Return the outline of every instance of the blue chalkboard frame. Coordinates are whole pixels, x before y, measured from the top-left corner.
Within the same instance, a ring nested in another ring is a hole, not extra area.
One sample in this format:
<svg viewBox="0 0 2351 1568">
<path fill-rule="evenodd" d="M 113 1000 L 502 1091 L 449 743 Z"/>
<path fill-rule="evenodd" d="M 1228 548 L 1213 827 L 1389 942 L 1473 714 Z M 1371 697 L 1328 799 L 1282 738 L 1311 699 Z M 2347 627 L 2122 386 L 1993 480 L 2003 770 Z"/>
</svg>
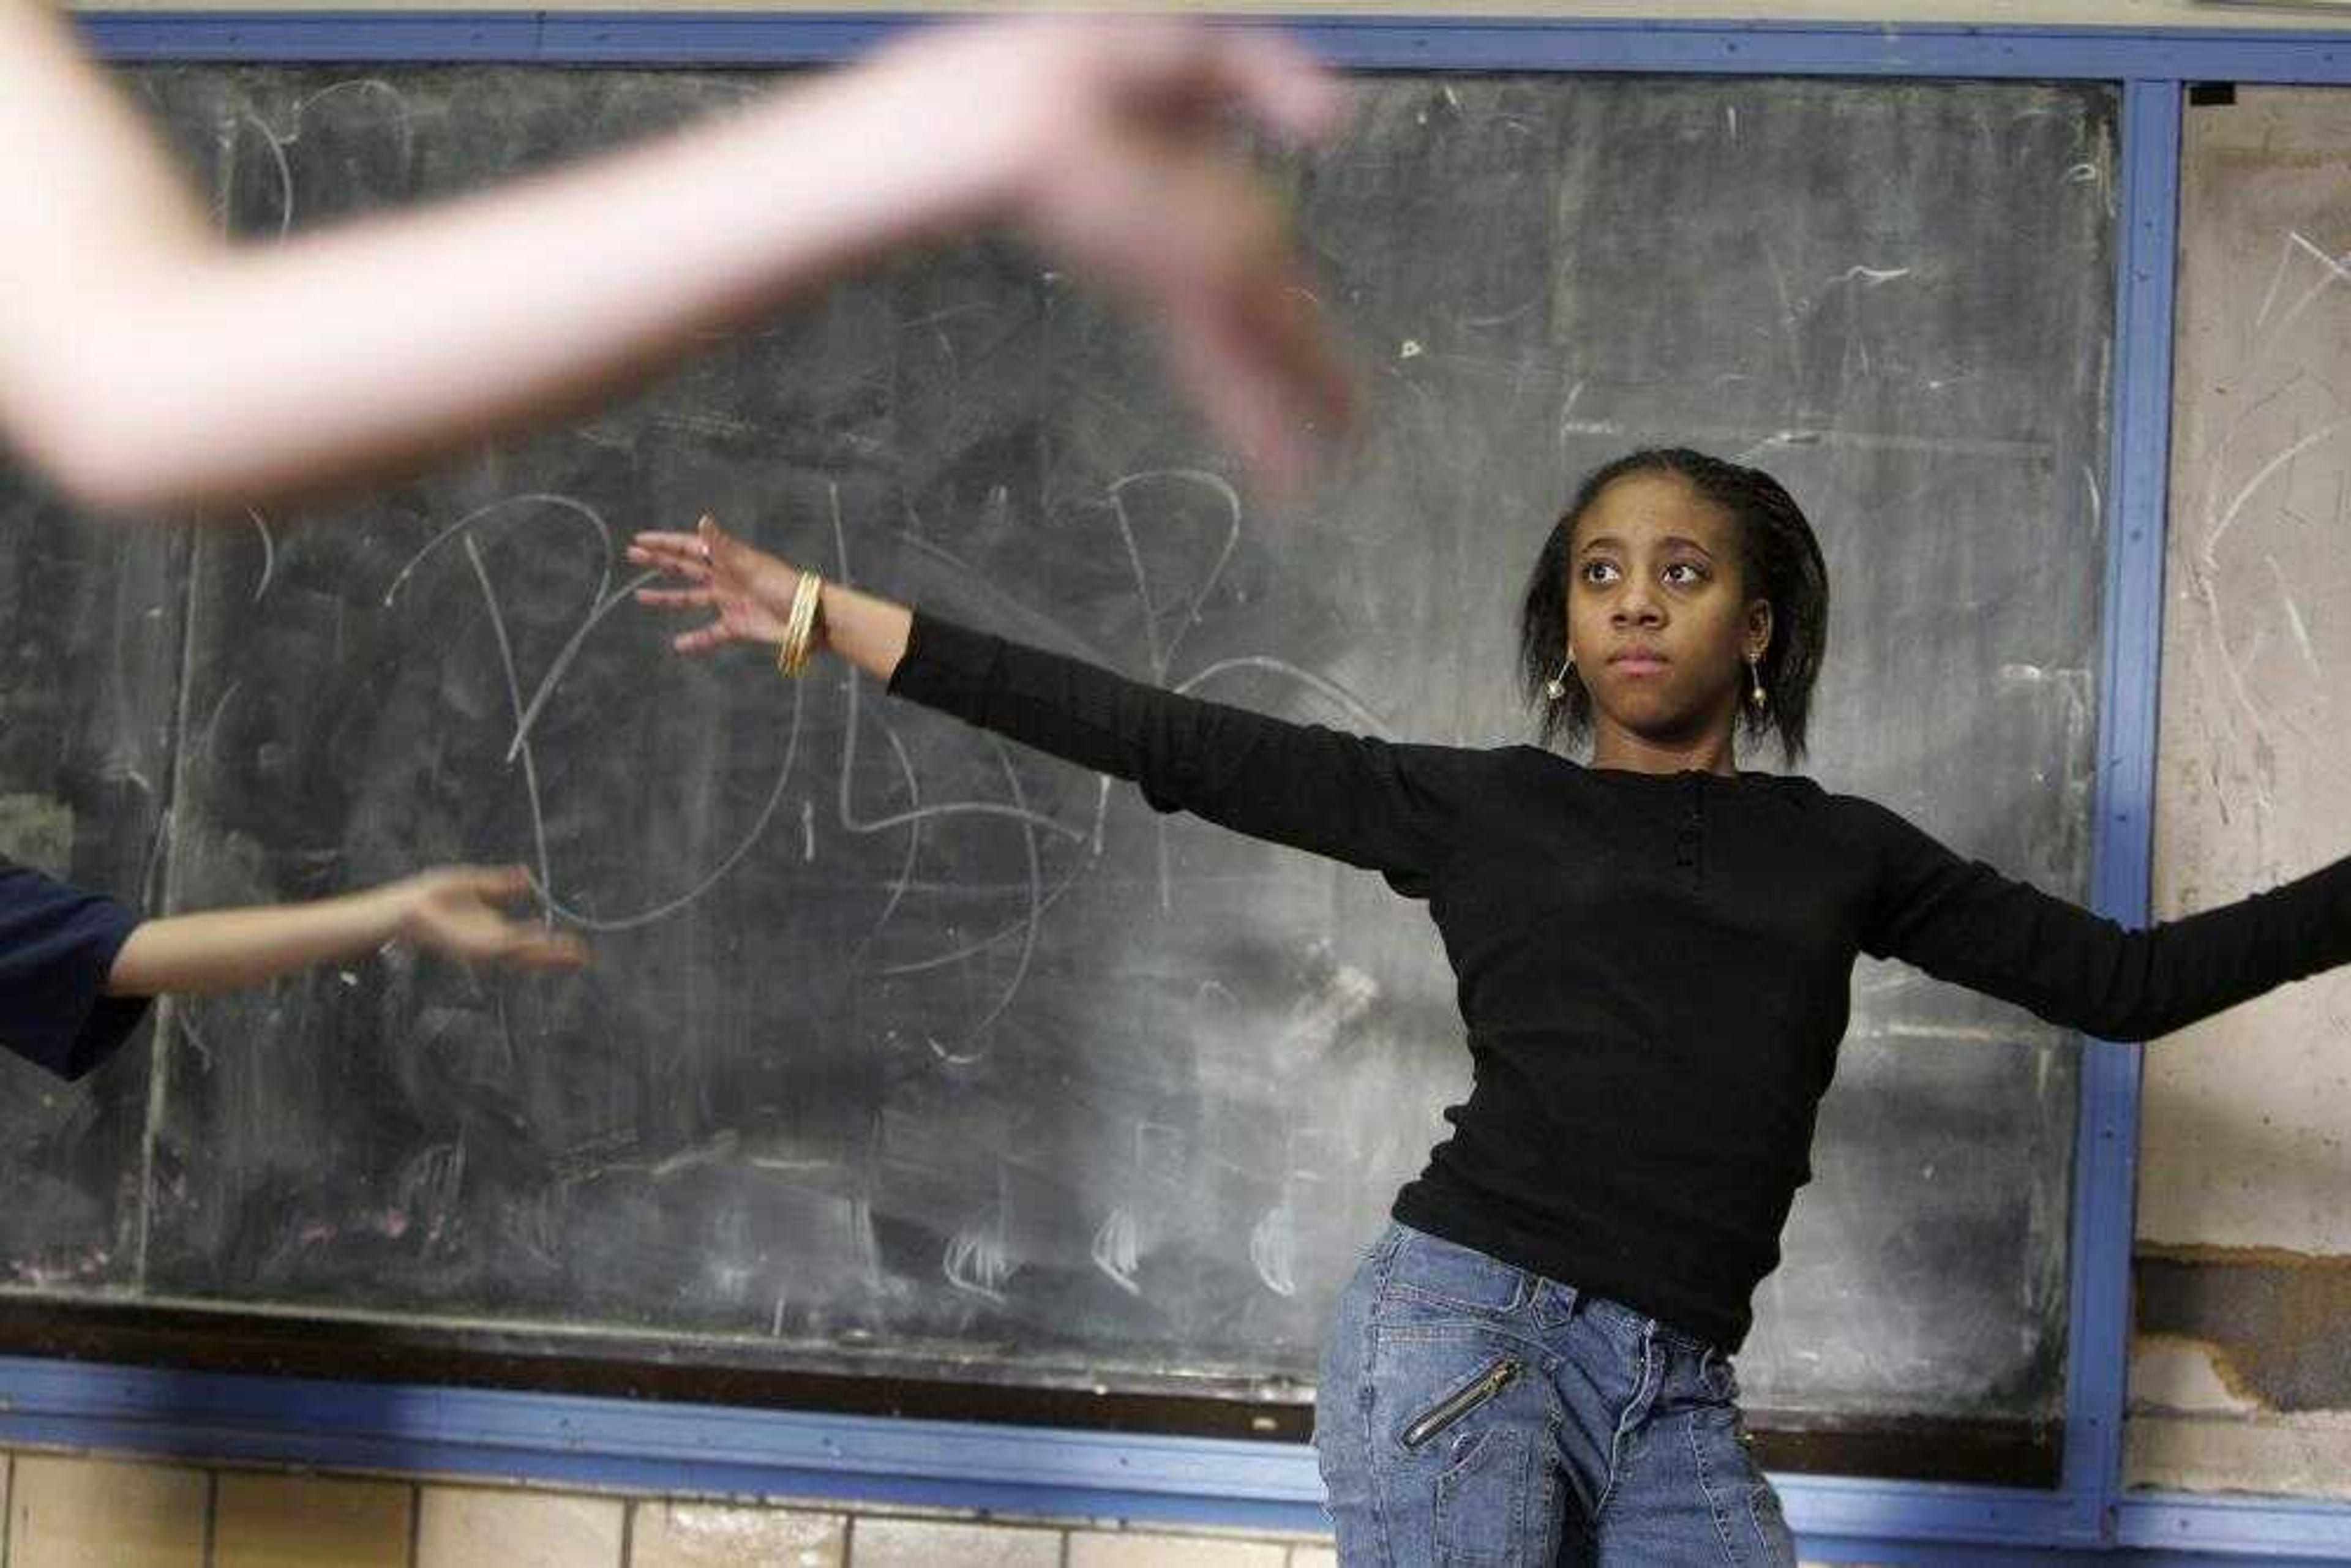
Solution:
<svg viewBox="0 0 2351 1568">
<path fill-rule="evenodd" d="M 383 1385 L 0 1357 L 0 1441 L 509 1478 L 676 1492 L 797 1495 L 1015 1511 L 1281 1528 L 1319 1528 L 1319 1484 L 1310 1453 L 1280 1445 L 748 1410 L 419 1385 Z M 2351 86 L 2351 32 L 1943 25 L 1378 19 L 1253 19 L 1288 28 L 1325 58 L 1353 70 L 1528 70 L 2086 79 L 2116 83 L 2122 93 L 2120 240 L 2093 899 L 2101 912 L 2133 922 L 2147 915 L 2182 95 L 2193 80 Z M 2135 1043 L 2095 1043 L 2087 1054 L 2079 1109 L 2065 1433 L 2061 1485 L 2051 1490 L 1802 1476 L 1779 1480 L 1808 1557 L 1902 1563 L 2053 1562 L 2129 1550 L 2142 1562 L 2351 1562 L 2351 1504 L 2124 1491 L 2121 1458 L 2141 1051 Z M 848 58 L 922 18 L 876 14 L 286 13 L 85 13 L 78 19 L 94 46 L 113 60 L 515 61 L 545 63 L 785 64 Z"/>
</svg>

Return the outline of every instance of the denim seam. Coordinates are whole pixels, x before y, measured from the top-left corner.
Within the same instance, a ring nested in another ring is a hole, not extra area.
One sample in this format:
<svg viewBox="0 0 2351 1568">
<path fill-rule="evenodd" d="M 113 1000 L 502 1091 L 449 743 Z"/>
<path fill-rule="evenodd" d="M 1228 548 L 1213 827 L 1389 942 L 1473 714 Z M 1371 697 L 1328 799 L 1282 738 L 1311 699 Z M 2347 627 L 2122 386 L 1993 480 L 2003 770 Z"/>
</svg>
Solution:
<svg viewBox="0 0 2351 1568">
<path fill-rule="evenodd" d="M 1516 1471 L 1507 1480 L 1510 1507 L 1505 1542 L 1510 1550 L 1507 1563 L 1517 1563 L 1524 1555 L 1518 1550 L 1523 1541 L 1525 1493 L 1524 1479 L 1531 1454 L 1523 1433 L 1508 1427 L 1490 1428 L 1479 1434 L 1471 1451 L 1437 1474 L 1435 1482 L 1434 1532 L 1441 1558 L 1458 1555 L 1446 1549 L 1453 1545 L 1446 1524 L 1452 1516 L 1447 1507 L 1448 1498 L 1458 1496 L 1460 1477 L 1498 1443 L 1507 1443 L 1515 1449 Z"/>
<path fill-rule="evenodd" d="M 1363 1431 L 1363 1452 L 1370 1485 L 1368 1489 L 1377 1548 L 1385 1568 L 1394 1568 L 1394 1551 L 1384 1500 L 1385 1490 L 1377 1473 L 1381 1454 L 1375 1439 L 1373 1410 L 1376 1385 L 1373 1375 L 1377 1342 L 1376 1317 L 1387 1298 L 1395 1258 L 1401 1247 L 1391 1247 L 1381 1260 L 1370 1312 L 1365 1314 L 1362 1356 L 1363 1382 L 1358 1402 Z"/>
<path fill-rule="evenodd" d="M 1384 1327 L 1373 1322 L 1366 1331 L 1372 1344 L 1426 1344 L 1447 1343 L 1467 1339 L 1499 1340 L 1523 1349 L 1535 1357 L 1550 1357 L 1556 1354 L 1544 1340 L 1513 1325 L 1487 1323 L 1472 1320 L 1456 1327 L 1427 1325 Z"/>
<path fill-rule="evenodd" d="M 1395 1294 L 1448 1311 L 1479 1317 L 1508 1317 L 1519 1315 L 1531 1303 L 1534 1295 L 1531 1278 L 1521 1271 L 1520 1282 L 1510 1301 L 1499 1304 L 1468 1301 L 1416 1285 L 1409 1281 L 1397 1281 L 1393 1288 Z"/>
<path fill-rule="evenodd" d="M 1750 1526 L 1756 1534 L 1760 1561 L 1767 1564 L 1777 1564 L 1784 1560 L 1770 1532 L 1765 1530 L 1761 1516 L 1758 1500 L 1770 1493 L 1769 1482 L 1759 1473 L 1753 1473 L 1747 1490 L 1747 1514 Z"/>
<path fill-rule="evenodd" d="M 1736 1568 L 1739 1561 L 1725 1511 L 1717 1496 L 1698 1434 L 1699 1417 L 1703 1411 L 1692 1410 L 1686 1419 L 1685 1427 L 1699 1488 L 1721 1545 L 1725 1563 Z"/>
<path fill-rule="evenodd" d="M 1747 1490 L 1747 1521 L 1756 1539 L 1760 1562 L 1768 1564 L 1776 1563 L 1778 1556 L 1771 1539 L 1763 1528 L 1757 1506 L 1758 1492 L 1764 1484 L 1759 1480 L 1750 1484 Z"/>
<path fill-rule="evenodd" d="M 1626 1440 L 1633 1429 L 1646 1420 L 1661 1378 L 1653 1335 L 1645 1330 L 1640 1344 L 1641 1365 L 1635 1391 L 1621 1413 L 1610 1448 L 1608 1475 L 1592 1511 L 1592 1525 L 1596 1537 L 1603 1516 L 1616 1490 Z"/>
</svg>

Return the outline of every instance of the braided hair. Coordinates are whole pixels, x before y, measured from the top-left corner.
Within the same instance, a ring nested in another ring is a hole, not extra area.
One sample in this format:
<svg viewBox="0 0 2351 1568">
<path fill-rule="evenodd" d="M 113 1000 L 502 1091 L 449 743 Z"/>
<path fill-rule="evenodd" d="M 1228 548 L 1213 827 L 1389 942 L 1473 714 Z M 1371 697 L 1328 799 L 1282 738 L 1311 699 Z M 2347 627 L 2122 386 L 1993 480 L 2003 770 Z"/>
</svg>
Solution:
<svg viewBox="0 0 2351 1568">
<path fill-rule="evenodd" d="M 1592 697 L 1576 672 L 1569 671 L 1563 697 L 1550 702 L 1544 690 L 1565 659 L 1566 601 L 1573 532 L 1579 520 L 1609 485 L 1630 475 L 1674 476 L 1739 524 L 1741 574 L 1749 597 L 1768 600 L 1773 613 L 1773 634 L 1758 670 L 1768 700 L 1761 711 L 1741 702 L 1742 728 L 1750 739 L 1776 731 L 1785 760 L 1792 765 L 1803 756 L 1811 692 L 1824 659 L 1830 597 L 1824 560 L 1811 525 L 1786 489 L 1768 473 L 1682 448 L 1647 448 L 1612 460 L 1585 476 L 1542 546 L 1525 591 L 1520 640 L 1520 676 L 1527 698 L 1537 710 L 1539 737 L 1545 745 L 1563 737 L 1578 743 L 1591 733 Z"/>
</svg>

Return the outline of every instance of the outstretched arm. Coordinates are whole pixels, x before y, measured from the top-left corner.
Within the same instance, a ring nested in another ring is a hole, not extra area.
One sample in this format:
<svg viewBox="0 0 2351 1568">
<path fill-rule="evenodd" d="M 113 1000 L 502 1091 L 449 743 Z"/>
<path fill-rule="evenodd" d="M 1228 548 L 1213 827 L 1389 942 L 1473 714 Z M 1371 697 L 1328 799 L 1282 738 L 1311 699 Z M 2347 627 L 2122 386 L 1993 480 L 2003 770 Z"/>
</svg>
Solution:
<svg viewBox="0 0 2351 1568">
<path fill-rule="evenodd" d="M 981 225 L 1006 224 L 1163 324 L 1171 366 L 1224 435 L 1279 479 L 1297 475 L 1305 429 L 1340 430 L 1352 415 L 1352 388 L 1314 317 L 1272 200 L 1218 148 L 1220 113 L 1233 108 L 1280 135 L 1327 133 L 1341 117 L 1335 84 L 1277 40 L 1171 22 L 1035 21 L 933 27 L 845 69 L 685 132 L 493 193 L 248 247 L 223 243 L 131 109 L 79 51 L 65 21 L 30 0 L 0 0 L 0 89 L 11 132 L 0 144 L 0 430 L 85 504 L 118 510 L 248 501 L 371 477 L 609 394 L 682 357 L 702 338 L 891 250 Z"/>
<path fill-rule="evenodd" d="M 522 896 L 529 885 L 521 869 L 460 866 L 434 869 L 355 894 L 305 903 L 243 907 L 155 918 L 140 924 L 124 941 L 107 975 L 106 993 L 116 998 L 206 993 L 257 984 L 326 962 L 361 955 L 398 939 L 459 959 L 535 968 L 575 968 L 585 963 L 585 950 L 576 938 L 510 919 L 498 906 Z"/>
<path fill-rule="evenodd" d="M 136 1030 L 152 996 L 202 993 L 258 983 L 307 967 L 362 953 L 399 938 L 462 959 L 541 967 L 573 967 L 585 960 L 578 941 L 512 921 L 496 906 L 517 897 L 528 885 L 519 868 L 451 867 L 430 871 L 361 893 L 304 904 L 234 909 L 146 920 L 119 900 L 0 861 L 0 1045 L 68 1080 L 82 1077 L 108 1059 Z"/>
<path fill-rule="evenodd" d="M 2144 1040 L 2175 1030 L 2298 978 L 2351 960 L 2351 859 L 2234 903 L 2143 928 L 2130 928 L 1961 857 L 1891 811 L 1871 806 L 1880 890 L 1862 946 L 1876 956 L 1899 957 L 1943 978 L 2025 1007 L 2051 1021 L 2110 1040 Z"/>
<path fill-rule="evenodd" d="M 1074 660 L 968 631 L 889 601 L 826 582 L 817 642 L 906 697 L 1086 768 L 1136 783 L 1155 809 L 1187 811 L 1236 831 L 1385 873 L 1401 890 L 1423 896 L 1451 838 L 1471 752 L 1402 745 L 1282 720 L 1168 692 Z M 640 532 L 629 549 L 632 561 L 661 568 L 688 586 L 638 591 L 644 603 L 712 611 L 713 620 L 674 639 L 680 652 L 700 653 L 737 641 L 776 645 L 783 640 L 800 573 L 789 563 L 729 536 L 705 518 L 698 533 Z"/>
</svg>

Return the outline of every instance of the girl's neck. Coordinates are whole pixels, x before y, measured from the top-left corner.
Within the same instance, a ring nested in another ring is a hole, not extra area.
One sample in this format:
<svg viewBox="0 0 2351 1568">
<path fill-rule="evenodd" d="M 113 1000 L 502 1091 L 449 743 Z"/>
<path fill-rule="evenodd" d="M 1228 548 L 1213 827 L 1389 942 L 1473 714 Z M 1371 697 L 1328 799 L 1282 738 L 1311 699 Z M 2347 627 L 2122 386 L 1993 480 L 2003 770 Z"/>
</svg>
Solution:
<svg viewBox="0 0 2351 1568">
<path fill-rule="evenodd" d="M 1737 769 L 1731 734 L 1729 729 L 1684 740 L 1649 738 L 1602 720 L 1595 727 L 1593 748 L 1590 767 L 1641 773 L 1668 774 L 1695 771 L 1734 777 Z"/>
</svg>

